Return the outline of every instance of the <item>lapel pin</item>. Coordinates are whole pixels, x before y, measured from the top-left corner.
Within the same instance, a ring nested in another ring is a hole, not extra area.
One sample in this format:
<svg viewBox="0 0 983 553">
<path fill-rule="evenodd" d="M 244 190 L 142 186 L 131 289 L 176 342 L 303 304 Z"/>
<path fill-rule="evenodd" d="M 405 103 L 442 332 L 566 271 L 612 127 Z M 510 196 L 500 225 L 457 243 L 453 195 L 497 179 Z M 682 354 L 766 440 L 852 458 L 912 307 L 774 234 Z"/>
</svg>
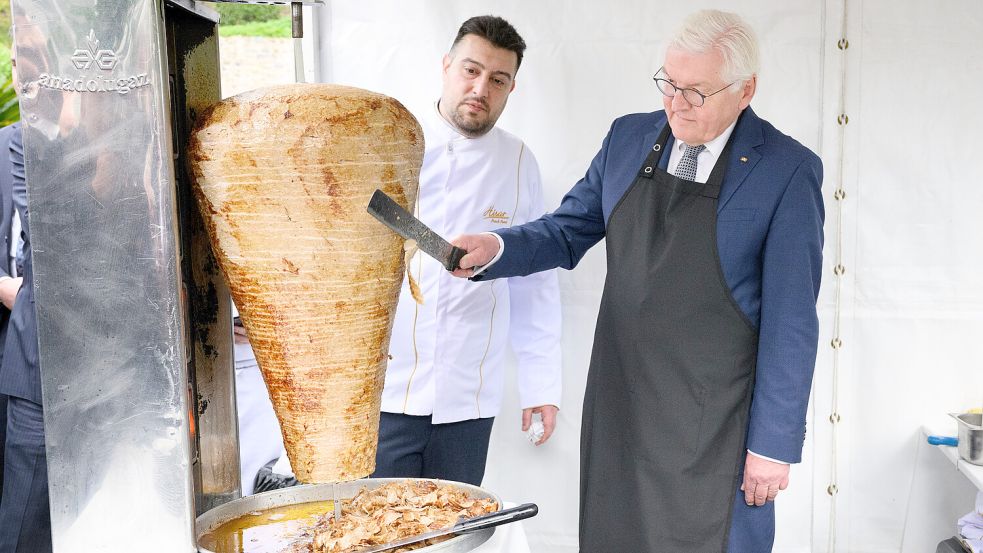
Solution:
<svg viewBox="0 0 983 553">
<path fill-rule="evenodd" d="M 739 158 L 742 163 L 746 163 L 748 160 L 748 158 L 746 156 L 743 156 Z"/>
</svg>

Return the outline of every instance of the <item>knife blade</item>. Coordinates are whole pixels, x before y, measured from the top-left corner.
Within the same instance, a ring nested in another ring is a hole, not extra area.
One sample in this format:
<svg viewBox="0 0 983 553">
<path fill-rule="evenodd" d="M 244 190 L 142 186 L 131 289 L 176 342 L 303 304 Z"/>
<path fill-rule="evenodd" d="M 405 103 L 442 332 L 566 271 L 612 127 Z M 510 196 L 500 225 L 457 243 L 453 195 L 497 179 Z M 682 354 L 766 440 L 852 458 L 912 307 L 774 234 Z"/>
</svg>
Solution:
<svg viewBox="0 0 983 553">
<path fill-rule="evenodd" d="M 538 505 L 531 503 L 527 503 L 518 506 L 460 521 L 454 526 L 408 537 L 384 544 L 372 546 L 357 550 L 353 553 L 375 553 L 390 550 L 452 533 L 460 534 L 479 530 L 534 517 L 538 512 Z"/>
<path fill-rule="evenodd" d="M 438 261 L 449 271 L 453 271 L 459 267 L 460 260 L 467 252 L 460 248 L 453 246 L 442 237 L 428 227 L 382 191 L 377 189 L 373 194 L 366 210 L 381 222 L 404 238 L 415 241 L 419 249 L 426 253 Z"/>
</svg>

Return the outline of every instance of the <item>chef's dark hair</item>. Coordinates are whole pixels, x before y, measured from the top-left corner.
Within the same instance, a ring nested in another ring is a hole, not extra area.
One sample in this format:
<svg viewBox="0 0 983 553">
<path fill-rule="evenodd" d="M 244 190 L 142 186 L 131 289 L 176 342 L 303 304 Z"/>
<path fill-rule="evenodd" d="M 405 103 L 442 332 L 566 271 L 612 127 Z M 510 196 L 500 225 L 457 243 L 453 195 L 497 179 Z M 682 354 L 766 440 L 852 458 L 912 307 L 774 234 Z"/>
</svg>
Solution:
<svg viewBox="0 0 983 553">
<path fill-rule="evenodd" d="M 526 44 L 513 26 L 503 18 L 489 15 L 471 17 L 462 24 L 452 45 L 451 50 L 467 35 L 474 35 L 487 40 L 496 47 L 509 50 L 517 54 L 517 69 L 521 64 Z"/>
</svg>

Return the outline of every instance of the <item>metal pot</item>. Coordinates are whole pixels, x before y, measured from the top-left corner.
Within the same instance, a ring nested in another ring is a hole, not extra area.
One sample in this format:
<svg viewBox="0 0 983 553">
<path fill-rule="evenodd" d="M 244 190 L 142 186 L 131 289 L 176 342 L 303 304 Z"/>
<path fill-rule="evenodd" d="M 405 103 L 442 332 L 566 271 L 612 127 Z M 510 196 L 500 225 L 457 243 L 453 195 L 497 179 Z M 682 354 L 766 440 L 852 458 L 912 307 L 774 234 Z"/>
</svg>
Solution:
<svg viewBox="0 0 983 553">
<path fill-rule="evenodd" d="M 392 478 L 367 478 L 359 480 L 334 484 L 323 484 L 303 485 L 260 493 L 231 501 L 204 513 L 196 518 L 196 535 L 199 541 L 203 535 L 230 521 L 253 512 L 280 507 L 312 502 L 333 500 L 336 488 L 339 499 L 351 499 L 363 488 L 374 489 L 387 483 L 407 480 Z M 494 532 L 495 528 L 488 528 L 461 535 L 440 543 L 417 550 L 423 553 L 457 553 L 470 552 L 488 540 Z M 502 501 L 497 495 L 482 488 L 463 483 L 438 480 L 430 480 L 443 485 L 450 484 L 469 493 L 472 497 L 494 499 L 502 509 Z M 199 544 L 198 549 L 199 553 L 215 553 Z"/>
<path fill-rule="evenodd" d="M 958 453 L 963 460 L 976 465 L 983 465 L 983 415 L 976 413 L 953 414 L 951 416 L 957 420 L 958 424 Z"/>
</svg>

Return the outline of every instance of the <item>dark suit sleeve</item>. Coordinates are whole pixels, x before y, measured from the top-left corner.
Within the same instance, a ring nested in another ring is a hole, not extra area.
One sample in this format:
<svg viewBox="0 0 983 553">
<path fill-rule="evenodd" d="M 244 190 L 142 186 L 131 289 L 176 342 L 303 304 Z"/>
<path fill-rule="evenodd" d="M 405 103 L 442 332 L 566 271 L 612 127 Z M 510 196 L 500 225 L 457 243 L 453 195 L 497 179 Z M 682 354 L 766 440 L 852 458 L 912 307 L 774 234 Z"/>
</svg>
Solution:
<svg viewBox="0 0 983 553">
<path fill-rule="evenodd" d="M 748 435 L 748 449 L 758 454 L 791 463 L 799 462 L 804 441 L 806 414 L 816 358 L 818 341 L 818 321 L 816 307 L 822 268 L 824 207 L 821 193 L 822 165 L 818 157 L 811 155 L 797 167 L 790 179 L 773 218 L 764 244 L 763 257 L 760 336 L 756 375 Z"/>
<path fill-rule="evenodd" d="M 495 231 L 502 237 L 505 247 L 501 258 L 476 280 L 515 276 L 524 276 L 537 272 L 559 267 L 570 269 L 576 266 L 587 250 L 604 237 L 605 229 L 602 202 L 603 174 L 607 156 L 607 150 L 611 137 L 610 131 L 584 177 L 566 194 L 557 210 L 529 223 L 514 227 Z"/>
</svg>

